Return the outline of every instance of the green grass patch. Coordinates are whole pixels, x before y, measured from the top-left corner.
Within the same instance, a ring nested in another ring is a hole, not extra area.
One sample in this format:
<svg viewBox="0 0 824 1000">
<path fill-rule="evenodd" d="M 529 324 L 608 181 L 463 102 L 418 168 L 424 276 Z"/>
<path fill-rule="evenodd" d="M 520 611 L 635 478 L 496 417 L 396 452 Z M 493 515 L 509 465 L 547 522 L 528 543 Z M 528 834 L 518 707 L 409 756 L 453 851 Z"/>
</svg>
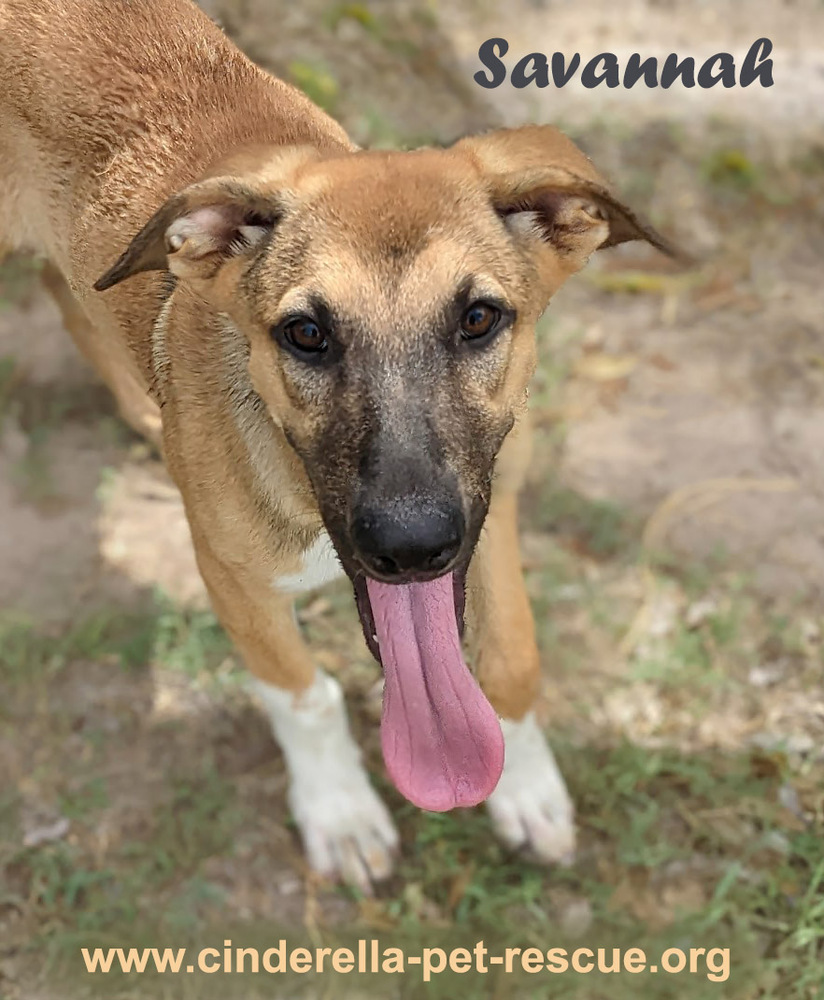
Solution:
<svg viewBox="0 0 824 1000">
<path fill-rule="evenodd" d="M 101 610 L 63 629 L 43 630 L 30 620 L 8 616 L 0 621 L 0 681 L 26 681 L 43 674 L 54 674 L 75 660 L 116 660 L 122 667 L 135 668 L 152 664 L 196 676 L 213 671 L 232 651 L 231 643 L 212 612 L 177 608 L 159 593 L 143 611 Z"/>
<path fill-rule="evenodd" d="M 334 114 L 339 98 L 339 86 L 337 81 L 331 73 L 324 67 L 297 60 L 289 63 L 288 74 L 293 84 L 303 91 L 310 100 L 329 113 Z"/>
<path fill-rule="evenodd" d="M 333 30 L 337 29 L 341 22 L 350 21 L 359 25 L 369 33 L 374 35 L 379 36 L 383 30 L 380 21 L 371 9 L 366 4 L 354 2 L 342 2 L 331 5 L 324 13 L 323 18 L 324 23 L 328 29 Z"/>
<path fill-rule="evenodd" d="M 38 286 L 41 267 L 40 261 L 35 258 L 24 255 L 13 254 L 0 260 L 0 310 L 27 302 Z"/>
<path fill-rule="evenodd" d="M 571 724 L 550 735 L 578 811 L 579 857 L 571 867 L 544 868 L 499 845 L 484 810 L 426 814 L 405 803 L 379 774 L 377 781 L 401 828 L 402 848 L 397 874 L 369 901 L 343 888 L 324 888 L 315 909 L 296 906 L 292 923 L 241 915 L 230 891 L 214 872 L 241 872 L 256 864 L 272 829 L 261 783 L 250 797 L 226 768 L 243 744 L 220 756 L 221 737 L 211 720 L 198 747 L 188 746 L 184 720 L 158 724 L 141 742 L 151 753 L 133 774 L 135 811 L 109 842 L 96 838 L 123 806 L 123 792 L 110 768 L 112 755 L 130 767 L 125 749 L 139 731 L 129 713 L 131 701 L 145 699 L 153 667 L 177 674 L 190 691 L 219 674 L 230 647 L 211 614 L 180 610 L 160 599 L 142 613 L 94 615 L 59 634 L 44 633 L 23 622 L 8 623 L 0 635 L 0 697 L 6 706 L 31 693 L 34 715 L 17 717 L 26 739 L 37 738 L 37 759 L 17 789 L 0 795 L 0 905 L 21 913 L 28 936 L 12 938 L 16 955 L 47 970 L 46 981 L 77 984 L 78 995 L 178 996 L 184 982 L 194 996 L 314 996 L 399 996 L 544 998 L 708 998 L 818 998 L 824 949 L 824 856 L 820 815 L 787 810 L 785 789 L 811 787 L 817 765 L 762 751 L 682 750 L 624 739 L 587 739 Z M 413 953 L 427 947 L 470 947 L 482 939 L 491 954 L 514 948 L 642 948 L 652 957 L 670 948 L 730 948 L 730 977 L 722 984 L 701 975 L 619 975 L 439 974 L 424 986 L 414 973 L 391 981 L 385 977 L 153 976 L 86 977 L 78 963 L 80 946 L 208 946 L 230 938 L 237 946 L 271 947 L 283 936 L 293 945 L 354 946 L 360 936 Z M 792 611 L 763 615 L 753 636 L 751 596 L 739 581 L 718 577 L 719 598 L 712 611 L 691 627 L 678 626 L 661 638 L 661 675 L 647 678 L 659 692 L 690 695 L 725 662 L 746 662 L 752 648 L 801 657 L 810 653 L 800 617 Z M 557 561 L 530 579 L 549 603 L 559 644 L 570 642 L 563 609 L 586 609 L 588 630 L 611 633 L 620 622 L 604 584 L 586 579 L 579 561 L 559 547 Z M 55 685 L 78 675 L 86 661 L 122 671 L 117 703 L 85 711 L 58 699 L 42 705 L 37 678 Z M 34 786 L 72 822 L 70 838 L 22 848 L 19 831 Z M 309 628 L 323 644 L 351 643 L 350 600 L 343 588 L 332 591 L 325 610 L 304 603 Z M 63 749 L 81 724 L 88 752 L 71 759 Z M 222 715 L 240 720 L 238 703 L 226 696 Z M 263 775 L 243 775 L 243 783 L 263 781 Z M 582 664 L 588 641 L 578 636 Z M 0 726 L 0 741 L 15 737 Z"/>
<path fill-rule="evenodd" d="M 756 166 L 742 150 L 734 148 L 716 150 L 705 158 L 703 165 L 703 176 L 707 182 L 744 191 L 752 189 L 759 181 L 759 172 Z"/>
<path fill-rule="evenodd" d="M 557 536 L 561 542 L 580 554 L 599 560 L 616 559 L 628 560 L 637 553 L 641 529 L 641 520 L 630 511 L 610 501 L 589 498 L 561 484 L 554 475 L 542 481 L 530 503 L 531 523 L 537 529 Z"/>
</svg>

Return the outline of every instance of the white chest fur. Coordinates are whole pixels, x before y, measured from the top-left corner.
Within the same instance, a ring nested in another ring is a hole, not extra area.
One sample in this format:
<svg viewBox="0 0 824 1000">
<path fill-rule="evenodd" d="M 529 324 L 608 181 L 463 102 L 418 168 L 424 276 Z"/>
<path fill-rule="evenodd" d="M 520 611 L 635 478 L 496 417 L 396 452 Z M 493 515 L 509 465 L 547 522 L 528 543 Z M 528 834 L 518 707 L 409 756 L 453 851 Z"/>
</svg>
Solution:
<svg viewBox="0 0 824 1000">
<path fill-rule="evenodd" d="M 328 535 L 322 530 L 314 543 L 303 553 L 303 565 L 298 572 L 281 576 L 275 578 L 274 585 L 277 589 L 291 593 L 298 593 L 318 588 L 342 575 L 343 571 Z"/>
</svg>

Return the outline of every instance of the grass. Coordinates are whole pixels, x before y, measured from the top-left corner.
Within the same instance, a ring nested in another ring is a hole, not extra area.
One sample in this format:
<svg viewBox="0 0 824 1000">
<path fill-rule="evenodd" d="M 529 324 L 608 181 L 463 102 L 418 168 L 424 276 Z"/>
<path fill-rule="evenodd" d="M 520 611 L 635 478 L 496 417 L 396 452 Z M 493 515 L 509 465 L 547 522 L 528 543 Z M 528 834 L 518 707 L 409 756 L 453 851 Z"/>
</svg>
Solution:
<svg viewBox="0 0 824 1000">
<path fill-rule="evenodd" d="M 295 60 L 289 64 L 288 71 L 291 82 L 300 89 L 315 103 L 329 113 L 333 114 L 339 98 L 339 86 L 335 78 L 325 67 L 308 63 L 303 61 Z"/>
<path fill-rule="evenodd" d="M 720 996 L 812 999 L 822 987 L 824 863 L 821 841 L 824 801 L 816 766 L 777 750 L 700 748 L 688 750 L 570 724 L 553 727 L 553 743 L 579 809 L 581 856 L 572 868 L 547 871 L 499 847 L 483 811 L 441 815 L 420 813 L 378 779 L 399 820 L 404 844 L 398 875 L 372 900 L 361 899 L 344 889 L 323 888 L 310 924 L 302 907 L 292 922 L 240 908 L 233 894 L 257 862 L 243 845 L 264 843 L 268 826 L 265 785 L 271 764 L 233 776 L 233 763 L 250 740 L 245 699 L 221 682 L 231 650 L 209 613 L 185 613 L 160 600 L 142 613 L 98 615 L 51 636 L 24 622 L 9 622 L 0 633 L 0 749 L 18 743 L 37 748 L 0 801 L 0 912 L 14 915 L 9 942 L 25 967 L 63 978 L 77 972 L 79 944 L 206 942 L 229 935 L 247 945 L 279 935 L 341 944 L 358 936 L 379 935 L 382 946 L 443 947 L 485 941 L 490 950 L 514 946 L 641 947 L 655 955 L 674 945 L 732 948 L 732 972 Z M 811 671 L 820 658 L 800 637 L 806 629 L 799 609 L 764 617 L 752 635 L 757 605 L 746 589 L 733 583 L 716 611 L 690 630 L 679 620 L 661 640 L 655 672 L 641 656 L 614 685 L 652 684 L 660 696 L 683 703 L 701 701 L 702 674 L 724 663 L 729 687 L 741 683 L 734 668 L 750 648 L 790 651 Z M 71 833 L 56 842 L 21 847 L 20 827 L 34 797 L 70 821 Z M 553 978 L 553 997 L 631 996 L 638 988 L 631 976 Z M 164 677 L 181 686 L 184 709 L 172 720 L 140 725 L 132 710 Z M 644 997 L 718 996 L 719 985 L 697 976 L 646 978 Z M 319 609 L 310 599 L 303 609 L 316 636 L 353 627 L 343 590 Z M 515 974 L 496 980 L 502 996 L 544 997 L 546 986 Z M 575 606 L 594 617 L 578 626 L 581 645 L 591 647 L 599 618 L 596 595 L 584 588 Z M 555 585 L 572 586 L 576 559 L 559 548 Z M 92 703 L 71 693 L 90 663 L 98 665 Z M 460 979 L 461 997 L 488 996 L 489 980 L 475 974 Z M 448 972 L 429 983 L 427 995 L 453 997 L 459 979 Z M 222 979 L 223 995 L 255 995 L 256 979 Z M 121 979 L 117 996 L 142 996 L 147 983 Z M 229 717 L 230 744 L 214 729 L 213 712 Z M 209 995 L 214 984 L 199 979 L 200 995 Z M 787 809 L 788 787 L 802 805 Z M 290 988 L 297 997 L 305 985 L 297 976 Z M 215 697 L 195 711 L 202 691 Z M 260 846 L 266 872 L 272 849 Z M 376 983 L 358 982 L 365 996 Z"/>
<path fill-rule="evenodd" d="M 640 520 L 626 509 L 609 501 L 589 498 L 561 484 L 556 476 L 550 476 L 540 484 L 535 501 L 535 527 L 558 536 L 563 544 L 574 550 L 598 560 L 630 558 L 636 553 L 640 534 Z"/>
<path fill-rule="evenodd" d="M 102 611 L 76 623 L 55 635 L 41 633 L 31 622 L 10 618 L 0 625 L 0 653 L 4 669 L 3 681 L 24 684 L 39 676 L 58 673 L 71 663 L 87 659 L 114 661 L 124 668 L 142 666 L 151 660 L 164 665 L 167 656 L 171 663 L 186 668 L 194 655 L 201 669 L 207 663 L 212 638 L 220 648 L 227 648 L 227 642 L 211 614 L 173 611 L 168 603 L 159 598 L 158 605 L 148 612 Z"/>
<path fill-rule="evenodd" d="M 350 21 L 359 25 L 367 32 L 374 35 L 380 35 L 382 28 L 379 20 L 374 13 L 366 4 L 349 2 L 331 4 L 329 8 L 324 14 L 323 23 L 328 29 L 333 31 L 337 29 L 341 22 Z"/>
<path fill-rule="evenodd" d="M 34 258 L 18 255 L 12 255 L 5 258 L 0 258 L 0 310 L 10 306 L 23 304 L 30 299 L 39 282 L 40 262 Z"/>
<path fill-rule="evenodd" d="M 135 438 L 114 416 L 115 406 L 109 391 L 102 386 L 49 384 L 32 381 L 14 356 L 0 356 L 0 435 L 7 423 L 13 423 L 25 437 L 25 450 L 11 465 L 11 478 L 21 500 L 44 507 L 61 501 L 60 492 L 55 482 L 52 467 L 52 447 L 55 435 L 68 423 L 94 425 L 112 445 L 121 445 Z"/>
<path fill-rule="evenodd" d="M 759 174 L 756 167 L 746 154 L 742 150 L 734 148 L 724 148 L 715 151 L 706 157 L 703 166 L 704 179 L 709 183 L 717 185 L 734 187 L 741 190 L 751 189 L 758 182 Z"/>
<path fill-rule="evenodd" d="M 8 410 L 12 404 L 13 394 L 16 378 L 17 364 L 13 357 L 7 355 L 0 357 L 0 432 L 2 432 L 4 419 Z"/>
</svg>

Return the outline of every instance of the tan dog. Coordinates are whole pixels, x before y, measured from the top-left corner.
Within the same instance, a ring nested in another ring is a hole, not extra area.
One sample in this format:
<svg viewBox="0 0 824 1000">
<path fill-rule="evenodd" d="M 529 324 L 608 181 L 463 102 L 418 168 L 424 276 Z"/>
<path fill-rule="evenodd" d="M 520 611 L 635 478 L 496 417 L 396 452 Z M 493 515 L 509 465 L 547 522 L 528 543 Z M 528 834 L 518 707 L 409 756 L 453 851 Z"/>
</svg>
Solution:
<svg viewBox="0 0 824 1000">
<path fill-rule="evenodd" d="M 371 786 L 349 732 L 338 684 L 315 668 L 292 615 L 293 592 L 322 584 L 342 568 L 351 579 L 368 644 L 385 669 L 382 745 L 389 774 L 404 795 L 427 809 L 487 803 L 502 839 L 551 862 L 574 850 L 572 808 L 552 756 L 531 714 L 539 676 L 538 654 L 517 551 L 516 498 L 528 460 L 526 389 L 535 365 L 534 324 L 558 287 L 600 247 L 641 238 L 666 251 L 665 242 L 615 199 L 581 151 L 550 126 L 498 131 L 441 149 L 399 153 L 357 151 L 340 127 L 297 91 L 253 66 L 189 0 L 0 0 L 0 234 L 5 242 L 46 256 L 46 280 L 78 345 L 115 393 L 127 421 L 159 444 L 184 500 L 198 561 L 215 609 L 250 668 L 289 766 L 291 805 L 313 867 L 367 886 L 389 872 L 398 835 Z M 480 689 L 462 660 L 459 638 L 466 592 L 471 659 Z"/>
</svg>

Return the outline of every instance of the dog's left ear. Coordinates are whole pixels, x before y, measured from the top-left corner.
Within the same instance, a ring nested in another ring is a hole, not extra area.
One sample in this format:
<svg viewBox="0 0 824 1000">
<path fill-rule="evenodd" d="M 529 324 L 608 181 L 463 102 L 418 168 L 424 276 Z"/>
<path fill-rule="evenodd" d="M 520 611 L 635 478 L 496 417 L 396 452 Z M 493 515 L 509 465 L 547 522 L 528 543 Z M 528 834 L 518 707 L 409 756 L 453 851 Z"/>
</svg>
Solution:
<svg viewBox="0 0 824 1000">
<path fill-rule="evenodd" d="M 191 186 L 165 203 L 136 235 L 118 260 L 93 286 L 98 291 L 105 290 L 140 272 L 167 269 L 180 278 L 209 279 L 228 259 L 253 253 L 270 234 L 281 212 L 275 197 L 250 188 L 232 177 L 214 177 Z"/>
<path fill-rule="evenodd" d="M 520 217 L 577 270 L 595 250 L 634 240 L 643 240 L 669 256 L 683 256 L 672 244 L 613 195 L 590 161 L 570 139 L 552 126 L 527 126 L 520 128 L 499 130 L 458 141 L 452 150 L 472 157 L 486 184 L 493 206 L 503 218 Z"/>
</svg>

